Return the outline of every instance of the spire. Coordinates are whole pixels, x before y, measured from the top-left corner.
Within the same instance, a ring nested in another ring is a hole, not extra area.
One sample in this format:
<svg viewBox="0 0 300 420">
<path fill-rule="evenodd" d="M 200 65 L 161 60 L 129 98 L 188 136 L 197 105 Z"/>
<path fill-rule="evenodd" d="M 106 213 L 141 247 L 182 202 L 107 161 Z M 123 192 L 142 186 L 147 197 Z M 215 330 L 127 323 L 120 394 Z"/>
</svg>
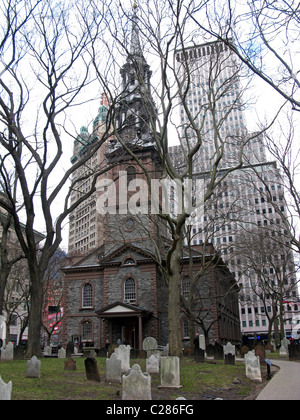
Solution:
<svg viewBox="0 0 300 420">
<path fill-rule="evenodd" d="M 131 39 L 130 52 L 131 56 L 143 58 L 143 52 L 141 47 L 139 33 L 138 22 L 138 18 L 137 14 L 138 12 L 138 7 L 136 3 L 134 3 L 133 8 L 132 29 Z"/>
</svg>

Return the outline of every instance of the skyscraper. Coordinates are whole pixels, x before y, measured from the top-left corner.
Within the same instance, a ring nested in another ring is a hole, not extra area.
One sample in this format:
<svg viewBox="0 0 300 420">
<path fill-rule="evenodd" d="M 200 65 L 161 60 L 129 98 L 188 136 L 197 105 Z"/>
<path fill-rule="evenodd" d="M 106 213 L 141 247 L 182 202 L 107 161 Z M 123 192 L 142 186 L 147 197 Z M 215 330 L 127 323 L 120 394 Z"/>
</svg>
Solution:
<svg viewBox="0 0 300 420">
<path fill-rule="evenodd" d="M 228 169 L 237 165 L 242 155 L 243 163 L 240 169 L 230 173 L 215 190 L 214 195 L 205 203 L 205 213 L 200 223 L 193 226 L 191 241 L 193 245 L 211 243 L 222 253 L 224 259 L 235 274 L 240 287 L 240 303 L 241 327 L 243 335 L 248 338 L 265 337 L 271 320 L 281 312 L 285 321 L 286 332 L 290 334 L 300 309 L 296 284 L 296 276 L 292 252 L 289 248 L 289 238 L 281 219 L 276 211 L 280 211 L 283 215 L 287 215 L 283 184 L 275 162 L 268 162 L 262 134 L 248 132 L 245 117 L 241 76 L 242 70 L 235 53 L 224 44 L 217 41 L 194 46 L 178 51 L 176 56 L 179 76 L 185 91 L 186 101 L 180 100 L 181 145 L 172 147 L 170 153 L 175 164 L 180 168 L 185 164 L 182 150 L 198 142 L 201 146 L 194 159 L 193 172 L 195 177 L 203 179 L 205 184 L 209 184 L 216 159 L 220 158 L 220 163 L 217 169 L 219 178 L 223 176 Z M 278 327 L 273 324 L 272 331 Z M 285 307 L 283 302 L 290 302 Z"/>
</svg>

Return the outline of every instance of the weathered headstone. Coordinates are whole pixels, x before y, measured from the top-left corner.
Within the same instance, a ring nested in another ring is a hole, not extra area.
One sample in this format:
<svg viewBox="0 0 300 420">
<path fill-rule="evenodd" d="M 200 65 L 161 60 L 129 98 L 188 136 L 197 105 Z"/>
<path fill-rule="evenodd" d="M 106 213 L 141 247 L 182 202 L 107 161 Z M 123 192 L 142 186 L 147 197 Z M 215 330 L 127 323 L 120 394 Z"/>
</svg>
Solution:
<svg viewBox="0 0 300 420">
<path fill-rule="evenodd" d="M 121 375 L 121 360 L 117 359 L 117 357 L 115 353 L 113 353 L 110 358 L 106 360 L 106 382 L 115 383 L 120 383 L 122 382 Z"/>
<path fill-rule="evenodd" d="M 52 354 L 52 350 L 50 346 L 46 346 L 44 349 L 44 356 L 51 356 Z"/>
<path fill-rule="evenodd" d="M 12 383 L 11 380 L 8 384 L 4 383 L 0 375 L 0 401 L 10 401 L 11 399 L 12 387 Z"/>
<path fill-rule="evenodd" d="M 91 357 L 88 357 L 85 361 L 85 365 L 87 380 L 101 382 L 100 376 L 96 359 Z"/>
<path fill-rule="evenodd" d="M 161 356 L 169 356 L 169 343 L 165 346 L 164 347 L 161 353 Z"/>
<path fill-rule="evenodd" d="M 122 400 L 152 400 L 151 387 L 151 376 L 147 373 L 142 373 L 141 369 L 139 365 L 135 364 L 127 373 L 127 374 L 123 376 L 122 381 Z"/>
<path fill-rule="evenodd" d="M 235 345 L 233 345 L 229 342 L 224 346 L 223 347 L 224 357 L 224 361 L 225 365 L 235 365 L 235 360 L 236 350 Z"/>
<path fill-rule="evenodd" d="M 205 337 L 202 333 L 200 336 L 199 334 L 199 348 L 205 351 L 206 351 L 206 344 Z"/>
<path fill-rule="evenodd" d="M 245 361 L 246 377 L 253 381 L 262 382 L 262 379 L 260 365 L 260 360 L 258 356 L 255 356 L 254 351 L 249 351 L 245 356 Z"/>
<path fill-rule="evenodd" d="M 144 339 L 143 344 L 143 350 L 147 352 L 147 357 L 149 357 L 153 354 L 156 354 L 158 351 L 158 347 L 156 339 L 152 337 L 148 337 Z"/>
<path fill-rule="evenodd" d="M 66 350 L 66 358 L 71 358 L 72 354 L 75 354 L 75 347 L 74 343 L 70 341 L 70 342 L 67 343 Z"/>
<path fill-rule="evenodd" d="M 293 341 L 288 347 L 289 359 L 289 361 L 295 361 L 300 360 L 300 345 Z"/>
<path fill-rule="evenodd" d="M 68 358 L 65 362 L 64 366 L 64 370 L 71 371 L 75 371 L 77 370 L 76 361 L 75 362 L 72 358 Z"/>
<path fill-rule="evenodd" d="M 161 357 L 161 384 L 158 388 L 181 388 L 180 381 L 180 360 L 178 357 L 174 356 L 169 356 L 167 357 Z"/>
<path fill-rule="evenodd" d="M 245 346 L 244 345 L 241 349 L 241 356 L 243 359 L 245 355 L 248 354 L 249 350 L 249 347 Z"/>
<path fill-rule="evenodd" d="M 217 343 L 215 343 L 214 350 L 214 359 L 217 360 L 222 360 L 224 359 L 223 346 L 221 344 Z"/>
<path fill-rule="evenodd" d="M 130 346 L 122 345 L 119 346 L 119 347 L 115 349 L 115 353 L 117 357 L 118 360 L 121 360 L 121 367 L 122 373 L 126 373 L 130 368 Z"/>
<path fill-rule="evenodd" d="M 159 358 L 155 355 L 151 355 L 146 361 L 146 372 L 150 374 L 159 374 Z"/>
<path fill-rule="evenodd" d="M 279 350 L 279 355 L 283 357 L 288 355 L 288 353 L 286 347 L 283 345 L 282 344 Z"/>
<path fill-rule="evenodd" d="M 255 353 L 255 355 L 259 357 L 260 358 L 260 362 L 261 364 L 265 362 L 266 356 L 265 347 L 261 344 L 257 344 L 254 349 Z"/>
<path fill-rule="evenodd" d="M 199 348 L 200 349 L 195 349 L 194 352 L 194 358 L 195 362 L 200 363 L 204 363 L 205 361 L 205 351 L 203 349 Z"/>
<path fill-rule="evenodd" d="M 38 360 L 36 356 L 34 356 L 29 360 L 27 362 L 27 372 L 26 377 L 29 378 L 40 378 L 41 365 L 41 361 Z"/>
<path fill-rule="evenodd" d="M 10 342 L 4 347 L 4 345 L 1 349 L 1 361 L 10 361 L 14 360 L 14 344 Z"/>
<path fill-rule="evenodd" d="M 58 358 L 61 359 L 65 359 L 66 357 L 66 351 L 63 347 L 59 349 L 58 352 Z"/>
</svg>

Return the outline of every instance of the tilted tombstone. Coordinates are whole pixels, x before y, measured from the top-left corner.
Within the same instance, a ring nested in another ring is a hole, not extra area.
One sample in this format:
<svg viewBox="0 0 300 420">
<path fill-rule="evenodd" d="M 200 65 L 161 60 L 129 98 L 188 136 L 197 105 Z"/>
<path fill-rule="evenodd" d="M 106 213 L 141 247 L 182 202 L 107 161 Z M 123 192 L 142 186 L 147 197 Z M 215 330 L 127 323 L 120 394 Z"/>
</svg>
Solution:
<svg viewBox="0 0 300 420">
<path fill-rule="evenodd" d="M 13 361 L 14 359 L 14 344 L 10 342 L 4 347 L 4 345 L 1 349 L 1 361 Z"/>
<path fill-rule="evenodd" d="M 27 362 L 27 372 L 26 377 L 29 378 L 36 378 L 40 379 L 41 363 L 42 362 L 38 360 L 36 356 L 34 356 L 29 360 Z"/>
<path fill-rule="evenodd" d="M 122 382 L 121 375 L 121 360 L 117 359 L 117 357 L 115 353 L 113 353 L 110 358 L 106 360 L 106 382 L 115 383 L 120 383 Z"/>
<path fill-rule="evenodd" d="M 180 381 L 180 360 L 178 357 L 174 356 L 169 356 L 167 357 L 161 357 L 161 384 L 158 388 L 181 388 Z"/>
<path fill-rule="evenodd" d="M 122 400 L 152 400 L 151 387 L 151 376 L 147 373 L 142 373 L 141 369 L 139 365 L 135 364 L 127 373 L 128 374 L 122 376 Z"/>
<path fill-rule="evenodd" d="M 146 361 L 146 372 L 150 374 L 159 374 L 159 358 L 155 355 L 151 355 Z"/>
<path fill-rule="evenodd" d="M 256 381 L 261 383 L 262 381 L 261 371 L 260 366 L 260 361 L 259 356 L 255 356 L 254 351 L 249 351 L 245 356 L 245 361 L 246 377 L 251 380 Z"/>
<path fill-rule="evenodd" d="M 0 375 L 0 401 L 10 401 L 11 399 L 12 387 L 12 383 L 11 380 L 8 384 L 4 383 Z"/>
<path fill-rule="evenodd" d="M 91 357 L 88 357 L 85 361 L 85 365 L 87 380 L 101 382 L 101 380 L 100 376 L 96 359 Z"/>
<path fill-rule="evenodd" d="M 130 346 L 128 345 L 120 345 L 119 347 L 115 349 L 115 353 L 117 357 L 118 360 L 121 360 L 121 367 L 122 373 L 126 373 L 130 368 Z"/>
</svg>

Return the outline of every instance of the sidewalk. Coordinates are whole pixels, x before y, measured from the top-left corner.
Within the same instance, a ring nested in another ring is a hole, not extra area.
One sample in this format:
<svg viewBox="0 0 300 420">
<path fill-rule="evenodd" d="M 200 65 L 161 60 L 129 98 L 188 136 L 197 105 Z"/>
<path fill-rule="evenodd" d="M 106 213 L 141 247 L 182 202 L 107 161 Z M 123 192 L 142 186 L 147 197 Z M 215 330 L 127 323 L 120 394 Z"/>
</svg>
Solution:
<svg viewBox="0 0 300 420">
<path fill-rule="evenodd" d="M 300 363 L 296 362 L 283 361 L 277 360 L 272 360 L 273 365 L 277 365 L 280 369 L 273 377 L 266 386 L 261 392 L 256 399 L 257 400 L 300 400 Z"/>
</svg>

